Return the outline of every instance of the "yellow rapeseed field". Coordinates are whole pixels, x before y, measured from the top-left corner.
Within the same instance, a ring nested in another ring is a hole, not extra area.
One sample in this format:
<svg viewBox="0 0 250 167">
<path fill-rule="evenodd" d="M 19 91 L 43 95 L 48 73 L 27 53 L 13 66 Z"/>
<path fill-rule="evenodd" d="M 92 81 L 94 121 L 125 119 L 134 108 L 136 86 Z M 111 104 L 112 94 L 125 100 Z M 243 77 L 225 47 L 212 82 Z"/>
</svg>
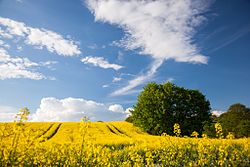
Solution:
<svg viewBox="0 0 250 167">
<path fill-rule="evenodd" d="M 173 137 L 165 134 L 161 136 L 153 136 L 145 133 L 131 124 L 126 122 L 103 122 L 55 123 L 0 123 L 0 166 L 79 166 L 134 166 L 226 166 L 249 166 L 250 162 L 250 138 L 236 139 L 217 139 L 182 137 Z"/>
</svg>

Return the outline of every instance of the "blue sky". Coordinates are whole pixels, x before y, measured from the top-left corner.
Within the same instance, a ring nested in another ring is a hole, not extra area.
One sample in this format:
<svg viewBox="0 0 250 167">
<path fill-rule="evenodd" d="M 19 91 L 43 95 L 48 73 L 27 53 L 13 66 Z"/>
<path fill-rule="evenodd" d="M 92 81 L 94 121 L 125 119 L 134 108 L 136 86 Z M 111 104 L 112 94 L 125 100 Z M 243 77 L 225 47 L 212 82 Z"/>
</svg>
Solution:
<svg viewBox="0 0 250 167">
<path fill-rule="evenodd" d="M 10 121 L 18 109 L 25 106 L 32 111 L 31 120 L 36 121 L 76 121 L 85 114 L 94 121 L 101 120 L 122 120 L 128 115 L 128 109 L 136 103 L 137 96 L 145 84 L 151 81 L 162 83 L 169 81 L 181 86 L 192 89 L 199 89 L 211 103 L 212 111 L 224 112 L 232 104 L 238 102 L 250 106 L 250 65 L 250 2 L 246 0 L 232 1 L 193 1 L 189 0 L 181 1 L 165 0 L 151 1 L 88 0 L 84 1 L 78 0 L 53 1 L 47 0 L 40 1 L 24 0 L 0 0 L 0 121 Z"/>
</svg>

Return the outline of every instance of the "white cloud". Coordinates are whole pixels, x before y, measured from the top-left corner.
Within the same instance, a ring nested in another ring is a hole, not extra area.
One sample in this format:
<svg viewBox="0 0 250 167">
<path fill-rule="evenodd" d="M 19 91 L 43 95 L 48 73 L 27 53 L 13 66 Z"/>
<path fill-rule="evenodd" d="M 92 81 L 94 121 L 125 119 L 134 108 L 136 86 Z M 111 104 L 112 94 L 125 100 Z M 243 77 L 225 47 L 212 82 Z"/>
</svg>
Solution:
<svg viewBox="0 0 250 167">
<path fill-rule="evenodd" d="M 92 44 L 88 46 L 86 46 L 90 49 L 97 49 L 98 48 L 97 44 L 93 43 L 95 44 Z"/>
<path fill-rule="evenodd" d="M 152 64 L 150 68 L 147 72 L 148 73 L 140 75 L 129 81 L 127 86 L 125 86 L 122 88 L 115 91 L 111 94 L 112 96 L 125 95 L 134 93 L 138 93 L 138 91 L 136 90 L 131 90 L 139 85 L 146 82 L 150 80 L 156 72 L 157 70 L 161 65 L 163 61 L 159 59 L 156 59 Z"/>
<path fill-rule="evenodd" d="M 21 51 L 23 51 L 23 47 L 21 46 L 17 46 L 17 50 L 20 52 Z"/>
<path fill-rule="evenodd" d="M 212 110 L 212 115 L 214 115 L 218 117 L 219 116 L 226 111 L 215 110 L 213 112 Z"/>
<path fill-rule="evenodd" d="M 111 111 L 121 113 L 125 112 L 124 111 L 124 110 L 122 106 L 118 104 L 113 104 L 115 105 L 110 105 L 108 109 Z"/>
<path fill-rule="evenodd" d="M 123 52 L 119 51 L 118 52 L 117 60 L 120 62 L 122 62 L 124 60 L 124 56 Z"/>
<path fill-rule="evenodd" d="M 108 109 L 110 111 L 118 113 L 122 113 L 125 117 L 126 118 L 131 115 L 131 112 L 129 112 L 135 110 L 132 108 L 127 108 L 124 112 L 124 108 L 119 104 L 113 104 L 115 105 L 110 105 Z"/>
<path fill-rule="evenodd" d="M 58 63 L 57 61 L 46 61 L 44 62 L 39 62 L 39 65 L 42 66 L 46 67 L 51 70 L 55 70 L 55 69 L 54 65 Z M 53 78 L 55 77 L 51 77 Z M 55 79 L 51 79 L 53 80 Z"/>
<path fill-rule="evenodd" d="M 7 39 L 11 39 L 13 36 L 9 33 L 8 33 L 5 31 L 1 29 L 1 26 L 0 29 L 0 37 L 6 38 Z"/>
<path fill-rule="evenodd" d="M 23 2 L 22 0 L 16 0 L 16 2 L 20 3 L 24 3 Z"/>
<path fill-rule="evenodd" d="M 88 56 L 86 57 L 81 59 L 81 61 L 85 64 L 92 64 L 92 65 L 106 69 L 110 68 L 116 70 L 120 70 L 118 69 L 124 68 L 120 65 L 116 64 L 112 64 L 110 63 L 102 57 L 94 57 Z"/>
<path fill-rule="evenodd" d="M 0 122 L 13 122 L 14 120 L 15 115 L 18 113 L 18 109 L 14 108 L 15 107 L 5 106 L 0 106 Z"/>
<path fill-rule="evenodd" d="M 132 108 L 127 108 L 125 111 L 125 112 L 127 115 L 127 117 L 132 115 L 131 111 L 132 112 L 135 110 Z"/>
<path fill-rule="evenodd" d="M 46 47 L 48 51 L 57 53 L 58 55 L 69 56 L 79 55 L 81 52 L 79 49 L 77 45 L 75 45 L 73 41 L 64 39 L 61 35 L 55 32 L 44 29 L 30 28 L 30 32 L 27 38 L 26 42 L 31 45 L 37 46 Z"/>
<path fill-rule="evenodd" d="M 24 64 L 19 64 L 9 63 L 7 64 L 0 64 L 0 80 L 15 78 L 27 78 L 35 80 L 38 80 L 45 79 L 45 78 L 42 74 L 37 72 L 33 72 L 28 70 L 24 67 L 21 66 Z"/>
<path fill-rule="evenodd" d="M 1 35 L 2 37 L 7 38 L 11 38 L 15 36 L 21 37 L 25 39 L 25 43 L 31 45 L 35 46 L 35 48 L 41 48 L 45 47 L 49 52 L 56 53 L 59 55 L 68 56 L 72 56 L 81 54 L 81 52 L 79 48 L 73 40 L 63 38 L 63 36 L 55 32 L 46 29 L 42 29 L 30 27 L 25 25 L 25 23 L 16 21 L 11 19 L 7 18 L 0 17 L 0 25 L 6 28 L 5 30 L 0 29 Z"/>
<path fill-rule="evenodd" d="M 45 122 L 54 121 L 80 121 L 80 117 L 81 118 L 85 116 L 89 117 L 91 121 L 100 121 L 123 120 L 127 117 L 128 113 L 128 111 L 124 110 L 122 106 L 117 104 L 114 104 L 109 106 L 105 104 L 96 102 L 95 101 L 87 100 L 80 98 L 71 98 L 71 97 L 63 99 L 58 99 L 51 97 L 47 97 L 49 98 L 42 98 L 40 106 L 36 111 L 31 117 L 31 121 L 47 121 Z"/>
<path fill-rule="evenodd" d="M 0 80 L 14 78 L 27 78 L 36 80 L 45 79 L 46 77 L 42 74 L 38 72 L 34 71 L 33 67 L 40 66 L 36 63 L 31 61 L 27 58 L 22 58 L 18 57 L 12 58 L 5 49 L 4 49 L 0 47 Z"/>
<path fill-rule="evenodd" d="M 198 47 L 194 43 L 193 37 L 195 33 L 195 28 L 201 24 L 206 18 L 202 15 L 209 6 L 210 3 L 206 1 L 192 0 L 149 0 L 145 1 L 137 0 L 132 1 L 114 0 L 87 0 L 86 3 L 88 7 L 95 16 L 95 20 L 109 23 L 121 27 L 126 34 L 122 40 L 118 42 L 118 45 L 130 50 L 139 49 L 141 54 L 150 55 L 156 60 L 157 65 L 152 65 L 146 75 L 141 75 L 128 82 L 128 85 L 114 92 L 113 95 L 121 95 L 145 82 L 153 76 L 161 65 L 159 59 L 161 62 L 172 59 L 178 62 L 198 63 L 207 64 L 208 58 L 201 54 Z"/>
<path fill-rule="evenodd" d="M 108 86 L 110 85 L 106 84 L 101 86 L 104 88 L 110 87 Z"/>
<path fill-rule="evenodd" d="M 10 47 L 11 46 L 7 44 L 2 40 L 0 38 L 0 46 L 1 46 L 6 49 L 9 49 Z"/>
<path fill-rule="evenodd" d="M 112 81 L 113 82 L 118 82 L 122 80 L 122 78 L 118 77 L 114 77 Z"/>
</svg>

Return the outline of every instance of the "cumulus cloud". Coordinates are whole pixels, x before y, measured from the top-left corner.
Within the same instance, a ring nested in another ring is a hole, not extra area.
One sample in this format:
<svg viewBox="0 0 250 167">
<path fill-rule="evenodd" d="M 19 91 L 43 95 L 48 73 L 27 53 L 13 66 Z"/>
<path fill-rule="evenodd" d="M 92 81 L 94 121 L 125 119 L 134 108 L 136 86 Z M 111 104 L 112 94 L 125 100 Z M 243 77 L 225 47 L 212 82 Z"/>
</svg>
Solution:
<svg viewBox="0 0 250 167">
<path fill-rule="evenodd" d="M 5 32 L 7 31 L 2 30 L 1 26 L 0 29 L 0 37 L 8 39 L 10 39 L 14 37 L 9 33 Z"/>
<path fill-rule="evenodd" d="M 131 111 L 132 113 L 134 111 L 134 109 L 129 107 L 129 108 L 126 109 L 125 112 L 127 114 L 127 118 L 128 117 L 132 115 Z"/>
<path fill-rule="evenodd" d="M 14 120 L 15 115 L 18 113 L 18 109 L 14 108 L 15 107 L 5 106 L 0 106 L 0 122 L 13 122 Z"/>
<path fill-rule="evenodd" d="M 53 121 L 66 121 L 64 122 L 73 121 L 80 121 L 80 117 L 81 118 L 85 116 L 89 117 L 91 121 L 104 121 L 119 120 L 123 120 L 129 115 L 129 111 L 128 110 L 124 110 L 122 106 L 118 104 L 108 105 L 89 100 L 86 100 L 82 98 L 71 98 L 71 97 L 63 99 L 57 99 L 53 97 L 46 97 L 48 98 L 43 98 L 41 101 L 40 106 L 36 111 L 31 117 L 31 121 L 46 121 L 44 122 Z"/>
<path fill-rule="evenodd" d="M 209 1 L 189 0 L 148 0 L 144 1 L 140 0 L 129 1 L 117 0 L 86 0 L 86 4 L 95 17 L 95 20 L 112 24 L 117 26 L 123 29 L 126 35 L 119 41 L 115 43 L 129 50 L 138 50 L 139 48 L 141 54 L 149 55 L 154 59 L 156 64 L 151 66 L 147 74 L 140 75 L 128 82 L 128 85 L 114 92 L 113 95 L 125 94 L 132 89 L 145 82 L 153 76 L 164 61 L 172 59 L 178 62 L 198 63 L 207 64 L 208 58 L 200 53 L 199 48 L 194 43 L 193 37 L 195 33 L 195 28 L 201 24 L 206 18 L 202 15 L 210 5 Z"/>
<path fill-rule="evenodd" d="M 31 61 L 27 58 L 16 57 L 14 58 L 8 54 L 8 53 L 5 49 L 0 47 L 0 80 L 14 78 L 27 78 L 35 80 L 45 79 L 46 77 L 42 74 L 38 72 L 34 71 L 34 69 L 33 68 L 38 66 L 40 65 L 36 63 Z"/>
<path fill-rule="evenodd" d="M 25 43 L 31 45 L 35 46 L 35 48 L 45 48 L 50 52 L 55 53 L 59 55 L 66 56 L 72 56 L 81 54 L 81 52 L 79 48 L 73 40 L 67 39 L 66 39 L 61 35 L 55 32 L 42 28 L 35 28 L 27 26 L 22 22 L 20 22 L 7 18 L 0 17 L 0 26 L 3 26 L 0 30 L 1 37 L 8 38 L 13 38 L 13 36 L 21 37 L 25 39 Z M 1 29 L 4 28 L 6 29 Z"/>
<path fill-rule="evenodd" d="M 118 70 L 124 67 L 120 66 L 122 65 L 114 64 L 110 63 L 102 57 L 94 57 L 88 56 L 86 57 L 81 59 L 81 61 L 85 64 L 91 64 L 97 67 L 103 68 L 106 69 L 110 68 L 116 70 Z"/>
<path fill-rule="evenodd" d="M 115 105 L 110 105 L 108 109 L 111 111 L 121 113 L 125 112 L 124 111 L 124 110 L 122 106 L 118 104 L 113 104 Z"/>
</svg>

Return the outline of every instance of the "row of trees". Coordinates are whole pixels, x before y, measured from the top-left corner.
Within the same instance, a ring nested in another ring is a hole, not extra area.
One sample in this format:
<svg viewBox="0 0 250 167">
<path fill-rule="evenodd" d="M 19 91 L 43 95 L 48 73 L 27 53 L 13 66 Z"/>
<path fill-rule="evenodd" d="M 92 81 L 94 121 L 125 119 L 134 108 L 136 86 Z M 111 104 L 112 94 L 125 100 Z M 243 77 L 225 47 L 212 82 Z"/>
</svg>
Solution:
<svg viewBox="0 0 250 167">
<path fill-rule="evenodd" d="M 248 137 L 250 133 L 249 129 L 250 123 L 249 125 L 250 117 L 249 119 L 250 109 L 245 106 L 241 104 L 236 104 L 231 106 L 227 112 L 218 117 L 213 116 L 211 113 L 210 103 L 200 91 L 196 90 L 192 90 L 177 86 L 169 82 L 164 84 L 157 84 L 153 82 L 145 86 L 143 90 L 138 97 L 138 99 L 131 116 L 127 118 L 127 121 L 132 123 L 147 132 L 154 135 L 159 135 L 166 133 L 170 135 L 174 135 L 173 131 L 173 127 L 176 122 L 181 126 L 182 135 L 187 135 L 188 137 L 191 133 L 195 131 L 200 134 L 205 133 L 210 137 L 216 137 L 215 128 L 215 124 L 220 123 L 223 128 L 223 132 L 226 136 L 229 132 L 233 132 L 237 137 L 247 136 Z"/>
</svg>

